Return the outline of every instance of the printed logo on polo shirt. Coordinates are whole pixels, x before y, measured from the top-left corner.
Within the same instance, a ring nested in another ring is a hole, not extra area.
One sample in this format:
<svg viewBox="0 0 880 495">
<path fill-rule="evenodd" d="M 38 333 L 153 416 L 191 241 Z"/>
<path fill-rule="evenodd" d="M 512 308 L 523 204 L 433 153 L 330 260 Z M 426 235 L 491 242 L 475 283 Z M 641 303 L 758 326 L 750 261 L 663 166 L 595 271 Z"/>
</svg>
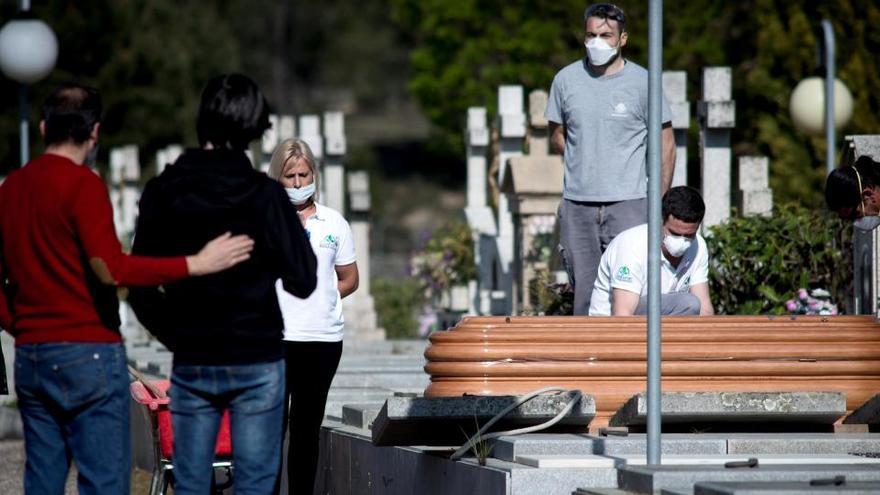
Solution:
<svg viewBox="0 0 880 495">
<path fill-rule="evenodd" d="M 622 102 L 620 102 L 615 105 L 613 110 L 611 114 L 612 117 L 628 117 L 627 110 L 627 106 Z"/>
<path fill-rule="evenodd" d="M 631 282 L 632 278 L 630 270 L 626 265 L 620 267 L 617 273 L 615 278 L 619 281 L 626 282 Z"/>
<path fill-rule="evenodd" d="M 338 238 L 333 236 L 332 234 L 327 234 L 321 241 L 319 245 L 322 248 L 336 249 L 338 242 Z"/>
</svg>

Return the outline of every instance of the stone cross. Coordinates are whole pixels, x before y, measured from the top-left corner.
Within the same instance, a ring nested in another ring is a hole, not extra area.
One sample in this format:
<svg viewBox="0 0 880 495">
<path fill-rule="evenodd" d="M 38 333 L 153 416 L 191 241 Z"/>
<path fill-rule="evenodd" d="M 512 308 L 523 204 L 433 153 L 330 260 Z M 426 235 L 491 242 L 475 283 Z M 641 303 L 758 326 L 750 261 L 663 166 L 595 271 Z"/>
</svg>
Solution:
<svg viewBox="0 0 880 495">
<path fill-rule="evenodd" d="M 344 126 L 344 113 L 338 112 L 325 112 L 323 122 L 323 133 L 325 149 L 325 157 L 323 170 L 321 171 L 322 187 L 324 194 L 322 198 L 322 203 L 342 214 L 345 214 L 345 194 L 344 181 L 345 170 L 343 159 L 346 152 L 346 140 Z"/>
<path fill-rule="evenodd" d="M 349 197 L 349 221 L 351 226 L 357 257 L 359 276 L 359 287 L 353 294 L 343 300 L 343 309 L 345 324 L 346 337 L 365 340 L 380 340 L 385 338 L 385 330 L 378 327 L 377 319 L 374 302 L 370 288 L 370 233 L 369 214 L 370 210 L 369 177 L 366 171 L 352 171 L 347 174 Z"/>
<path fill-rule="evenodd" d="M 664 71 L 662 75 L 662 82 L 664 94 L 672 112 L 672 127 L 674 132 L 676 147 L 676 159 L 671 186 L 688 185 L 687 166 L 687 134 L 690 124 L 690 103 L 687 99 L 687 75 L 685 71 Z"/>
<path fill-rule="evenodd" d="M 489 141 L 489 132 L 485 107 L 470 107 L 468 110 L 467 125 L 465 136 L 467 160 L 467 204 L 465 208 L 465 215 L 473 236 L 475 251 L 475 261 L 477 269 L 477 280 L 470 284 L 468 297 L 469 303 L 468 314 L 491 314 L 491 298 L 493 287 L 493 265 L 497 256 L 497 248 L 495 237 L 497 232 L 494 215 L 487 202 L 487 157 Z"/>
<path fill-rule="evenodd" d="M 738 158 L 738 165 L 739 189 L 737 193 L 737 203 L 740 214 L 744 216 L 753 216 L 758 215 L 768 217 L 772 215 L 773 200 L 772 191 L 769 187 L 769 162 L 767 157 L 761 156 L 744 156 Z"/>
<path fill-rule="evenodd" d="M 503 184 L 507 173 L 509 159 L 523 154 L 523 139 L 526 134 L 526 119 L 523 110 L 523 87 L 518 85 L 503 85 L 498 88 L 499 167 L 497 181 L 499 185 Z M 502 314 L 511 314 L 513 308 L 512 295 L 513 289 L 512 266 L 514 251 L 514 225 L 508 202 L 508 196 L 500 193 L 498 201 L 498 234 L 496 239 L 498 254 L 498 283 L 497 288 L 505 294 L 505 299 L 497 299 L 492 312 Z"/>
<path fill-rule="evenodd" d="M 183 152 L 183 146 L 176 144 L 171 144 L 157 151 L 155 161 L 155 175 L 157 176 L 161 174 L 167 166 L 176 162 L 176 161 Z"/>
<path fill-rule="evenodd" d="M 547 93 L 541 90 L 531 92 L 529 99 L 530 122 L 528 140 L 529 155 L 510 158 L 502 190 L 508 198 L 514 221 L 514 260 L 512 264 L 513 280 L 512 314 L 537 310 L 537 301 L 532 300 L 528 288 L 539 269 L 549 269 L 547 262 L 535 253 L 539 236 L 553 235 L 556 219 L 556 213 L 563 190 L 563 164 L 561 155 L 549 155 L 548 124 L 543 115 L 547 104 Z"/>
<path fill-rule="evenodd" d="M 122 239 L 124 245 L 128 243 L 134 231 L 137 215 L 137 205 L 140 194 L 140 188 L 138 183 L 140 178 L 140 167 L 137 145 L 127 145 L 110 150 L 110 196 L 114 212 L 114 222 L 117 234 Z"/>
<path fill-rule="evenodd" d="M 698 117 L 700 128 L 701 187 L 703 198 L 706 204 L 706 212 L 702 226 L 704 233 L 708 227 L 724 222 L 730 216 L 731 200 L 731 130 L 735 125 L 735 103 L 732 99 L 731 84 L 731 67 L 711 67 L 703 69 L 702 90 L 702 99 L 698 103 Z"/>
</svg>

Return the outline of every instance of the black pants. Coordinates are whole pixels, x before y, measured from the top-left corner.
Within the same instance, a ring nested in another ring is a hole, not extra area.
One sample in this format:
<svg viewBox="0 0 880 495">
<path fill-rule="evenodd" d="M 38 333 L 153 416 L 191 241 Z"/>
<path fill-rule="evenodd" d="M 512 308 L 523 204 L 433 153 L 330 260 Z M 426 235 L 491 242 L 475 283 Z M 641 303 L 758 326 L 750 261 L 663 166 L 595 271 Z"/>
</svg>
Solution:
<svg viewBox="0 0 880 495">
<path fill-rule="evenodd" d="M 342 342 L 297 342 L 285 341 L 286 377 L 287 398 L 285 410 L 285 423 L 288 423 L 289 439 L 287 462 L 288 489 L 290 494 L 303 495 L 312 495 L 314 487 L 319 450 L 319 436 L 329 389 L 339 363 L 342 352 Z"/>
</svg>

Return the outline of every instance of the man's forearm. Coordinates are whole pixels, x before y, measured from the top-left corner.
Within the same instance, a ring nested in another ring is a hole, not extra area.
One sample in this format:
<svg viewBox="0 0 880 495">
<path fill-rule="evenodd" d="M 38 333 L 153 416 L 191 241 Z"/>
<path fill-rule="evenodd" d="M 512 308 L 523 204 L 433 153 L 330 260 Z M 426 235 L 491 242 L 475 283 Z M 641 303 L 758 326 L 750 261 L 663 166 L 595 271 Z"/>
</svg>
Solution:
<svg viewBox="0 0 880 495">
<path fill-rule="evenodd" d="M 550 150 L 559 154 L 564 154 L 565 146 L 565 127 L 561 124 L 550 121 L 548 125 L 550 138 Z"/>
<path fill-rule="evenodd" d="M 662 146 L 661 169 L 661 185 L 663 195 L 671 186 L 674 173 L 676 157 L 676 147 L 675 143 L 674 132 L 670 125 L 662 129 Z"/>
</svg>

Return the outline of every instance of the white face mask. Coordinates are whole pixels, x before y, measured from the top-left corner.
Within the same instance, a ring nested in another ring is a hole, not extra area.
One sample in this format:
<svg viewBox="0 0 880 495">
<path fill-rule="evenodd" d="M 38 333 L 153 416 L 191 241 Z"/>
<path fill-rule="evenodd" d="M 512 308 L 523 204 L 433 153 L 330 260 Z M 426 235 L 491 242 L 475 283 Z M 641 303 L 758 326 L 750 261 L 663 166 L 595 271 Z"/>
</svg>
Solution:
<svg viewBox="0 0 880 495">
<path fill-rule="evenodd" d="M 690 247 L 693 240 L 687 237 L 671 235 L 666 235 L 663 241 L 664 246 L 669 255 L 675 258 L 681 257 Z"/>
<path fill-rule="evenodd" d="M 314 181 L 311 184 L 305 185 L 299 188 L 285 188 L 286 191 L 291 201 L 295 205 L 302 205 L 315 194 L 316 189 Z"/>
<path fill-rule="evenodd" d="M 602 66 L 608 63 L 618 52 L 618 47 L 612 47 L 603 39 L 596 37 L 585 43 L 591 65 Z"/>
</svg>

